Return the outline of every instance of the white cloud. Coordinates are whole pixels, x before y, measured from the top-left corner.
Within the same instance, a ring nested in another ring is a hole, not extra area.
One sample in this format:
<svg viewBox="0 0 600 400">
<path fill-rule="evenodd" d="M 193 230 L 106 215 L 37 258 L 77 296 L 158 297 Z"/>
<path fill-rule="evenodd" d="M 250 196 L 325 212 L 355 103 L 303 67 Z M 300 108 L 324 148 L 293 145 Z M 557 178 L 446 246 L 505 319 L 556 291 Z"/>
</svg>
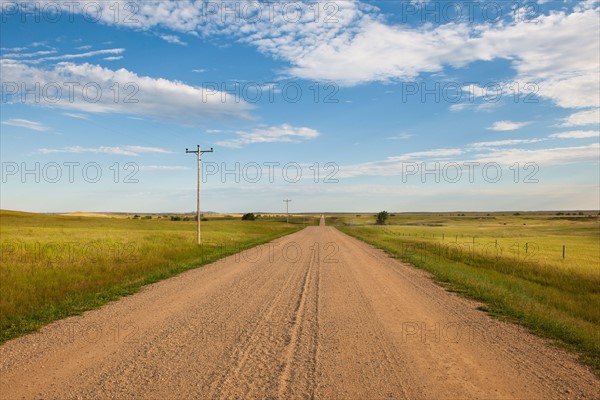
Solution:
<svg viewBox="0 0 600 400">
<path fill-rule="evenodd" d="M 595 1 L 580 2 L 572 11 L 549 11 L 537 17 L 535 23 L 522 19 L 510 20 L 506 18 L 496 23 L 481 23 L 451 22 L 440 25 L 426 24 L 416 27 L 405 24 L 391 24 L 378 7 L 360 1 L 296 2 L 294 8 L 301 8 L 300 21 L 289 17 L 285 2 L 263 5 L 253 2 L 260 10 L 260 16 L 249 15 L 244 18 L 228 18 L 223 13 L 224 3 L 146 1 L 141 3 L 133 21 L 114 20 L 108 9 L 101 13 L 103 22 L 134 29 L 166 28 L 176 32 L 206 36 L 217 35 L 237 38 L 242 42 L 254 46 L 261 52 L 288 63 L 287 74 L 311 80 L 332 80 L 342 85 L 354 85 L 375 81 L 412 80 L 422 74 L 441 72 L 446 66 L 461 67 L 476 61 L 508 60 L 517 73 L 516 81 L 537 83 L 539 89 L 537 94 L 551 100 L 561 107 L 590 107 L 599 105 L 598 94 L 600 87 L 597 77 L 599 70 L 597 56 L 600 52 L 600 43 L 597 39 L 600 9 Z M 324 7 L 335 5 L 334 22 L 328 21 L 331 16 Z M 75 11 L 81 12 L 86 6 L 86 0 L 75 5 Z M 207 8 L 216 6 L 218 10 L 211 12 Z M 315 14 L 315 3 L 321 12 Z"/>
<path fill-rule="evenodd" d="M 55 56 L 38 58 L 33 60 L 25 61 L 28 63 L 34 64 L 38 64 L 42 62 L 53 61 L 73 60 L 73 59 L 94 57 L 100 55 L 121 54 L 126 50 L 123 48 L 115 48 L 111 49 L 106 49 L 93 51 L 84 53 L 72 54 L 63 54 Z"/>
<path fill-rule="evenodd" d="M 108 146 L 92 147 L 72 146 L 55 149 L 42 148 L 37 151 L 43 154 L 66 153 L 77 154 L 90 153 L 115 155 L 134 156 L 138 156 L 143 153 L 150 153 L 167 154 L 172 152 L 162 148 L 153 147 L 135 146 L 116 146 L 112 147 Z"/>
<path fill-rule="evenodd" d="M 157 147 L 150 147 L 142 146 L 130 145 L 125 147 L 128 149 L 137 153 L 156 153 L 169 154 L 173 152 L 171 151 Z"/>
<path fill-rule="evenodd" d="M 156 165 L 148 165 L 144 166 L 139 166 L 139 170 L 142 171 L 180 171 L 189 170 L 192 168 L 185 166 L 176 166 Z"/>
<path fill-rule="evenodd" d="M 516 162 L 524 163 L 529 162 L 534 162 L 540 166 L 559 165 L 589 162 L 597 162 L 600 157 L 600 145 L 596 143 L 584 146 L 537 149 L 530 150 L 522 149 L 505 149 L 492 151 L 488 153 L 484 153 L 474 156 L 474 161 L 485 163 L 496 162 L 502 165 L 512 165 Z"/>
<path fill-rule="evenodd" d="M 393 136 L 387 137 L 384 139 L 389 140 L 406 140 L 414 136 L 413 134 L 407 133 L 401 133 L 401 134 Z"/>
<path fill-rule="evenodd" d="M 454 162 L 458 163 L 477 162 L 481 164 L 495 162 L 503 166 L 510 166 L 517 162 L 522 163 L 533 162 L 541 166 L 559 165 L 590 162 L 597 162 L 600 157 L 600 146 L 597 142 L 586 146 L 570 147 L 564 147 L 528 150 L 515 148 L 502 149 L 486 148 L 477 149 L 477 152 L 468 157 L 457 157 L 438 159 L 426 159 L 437 154 L 445 155 L 445 152 L 437 150 L 403 154 L 381 160 L 351 165 L 340 166 L 339 178 L 345 178 L 363 176 L 401 176 L 414 168 L 419 168 L 419 163 L 426 162 L 427 167 L 431 169 L 435 162 Z M 465 155 L 464 151 L 457 150 L 455 155 Z"/>
<path fill-rule="evenodd" d="M 531 123 L 529 122 L 523 122 L 501 121 L 496 121 L 492 126 L 487 128 L 488 130 L 501 131 L 508 131 L 517 130 Z"/>
<path fill-rule="evenodd" d="M 363 13 L 356 27 L 345 30 L 329 40 L 318 41 L 316 37 L 310 47 L 301 52 L 282 44 L 282 40 L 259 41 L 259 49 L 270 52 L 291 62 L 293 66 L 287 70 L 292 75 L 306 79 L 333 80 L 343 85 L 354 85 L 371 81 L 412 80 L 421 74 L 441 71 L 445 63 L 463 65 L 469 60 L 465 48 L 469 38 L 469 28 L 462 24 L 443 25 L 435 28 L 413 28 L 402 26 L 390 26 L 375 18 Z"/>
<path fill-rule="evenodd" d="M 23 82 L 28 88 L 39 84 L 41 88 L 50 83 L 59 86 L 63 92 L 60 96 L 50 95 L 40 101 L 35 101 L 33 96 L 22 97 L 18 92 L 13 99 L 17 101 L 30 101 L 34 105 L 75 110 L 92 113 L 118 113 L 150 116 L 186 123 L 201 119 L 220 120 L 235 118 L 250 119 L 248 111 L 253 107 L 242 100 L 236 100 L 234 96 L 214 90 L 208 90 L 188 85 L 183 82 L 138 75 L 123 68 L 116 70 L 90 64 L 60 63 L 48 69 L 33 67 L 11 60 L 0 60 L 0 77 L 3 82 L 16 82 L 19 88 Z M 85 92 L 82 85 L 93 83 L 94 87 Z M 80 83 L 72 92 L 68 82 Z M 119 86 L 119 93 L 115 102 L 115 85 Z"/>
<path fill-rule="evenodd" d="M 452 104 L 449 109 L 451 110 L 449 111 L 456 112 L 461 111 L 471 106 L 471 104 L 467 103 L 461 103 L 457 104 Z"/>
<path fill-rule="evenodd" d="M 20 47 L 8 48 L 2 47 L 4 48 L 0 48 L 0 51 L 17 52 L 24 51 L 22 50 L 27 50 L 27 47 Z"/>
<path fill-rule="evenodd" d="M 568 127 L 576 126 L 595 125 L 600 125 L 600 108 L 591 110 L 581 111 L 573 114 L 563 119 L 563 123 L 559 126 Z"/>
<path fill-rule="evenodd" d="M 535 139 L 511 139 L 495 141 L 481 142 L 473 143 L 469 145 L 474 148 L 485 147 L 489 147 L 510 146 L 520 144 L 536 143 L 547 140 L 545 139 L 539 139 L 533 138 Z"/>
<path fill-rule="evenodd" d="M 89 117 L 83 114 L 65 112 L 65 113 L 62 114 L 64 115 L 72 118 L 85 120 L 89 120 Z"/>
<path fill-rule="evenodd" d="M 446 157 L 458 155 L 462 154 L 464 150 L 458 149 L 435 149 L 433 150 L 407 153 L 402 156 L 404 158 L 411 158 L 432 157 Z"/>
<path fill-rule="evenodd" d="M 600 138 L 600 131 L 596 131 L 588 130 L 589 131 L 577 130 L 579 131 L 574 131 L 564 132 L 552 134 L 548 137 L 555 138 Z"/>
<path fill-rule="evenodd" d="M 184 46 L 187 46 L 187 43 L 182 41 L 181 40 L 178 36 L 174 35 L 160 35 L 160 38 L 170 43 L 176 44 Z"/>
<path fill-rule="evenodd" d="M 294 127 L 287 124 L 282 125 L 255 129 L 251 131 L 236 131 L 235 133 L 238 137 L 232 139 L 222 140 L 215 143 L 225 147 L 238 148 L 248 144 L 263 143 L 286 142 L 300 142 L 298 141 L 313 139 L 319 136 L 319 132 L 313 129 L 304 127 Z"/>
<path fill-rule="evenodd" d="M 49 130 L 47 126 L 41 123 L 25 119 L 9 119 L 0 122 L 1 124 L 11 126 L 20 127 L 41 132 Z"/>
<path fill-rule="evenodd" d="M 105 57 L 104 60 L 109 61 L 114 61 L 119 60 L 123 58 L 123 56 L 112 56 L 108 57 Z"/>
<path fill-rule="evenodd" d="M 44 51 L 39 51 L 31 53 L 13 53 L 3 54 L 2 57 L 5 58 L 32 58 L 51 54 L 55 54 L 58 50 L 42 50 Z"/>
</svg>

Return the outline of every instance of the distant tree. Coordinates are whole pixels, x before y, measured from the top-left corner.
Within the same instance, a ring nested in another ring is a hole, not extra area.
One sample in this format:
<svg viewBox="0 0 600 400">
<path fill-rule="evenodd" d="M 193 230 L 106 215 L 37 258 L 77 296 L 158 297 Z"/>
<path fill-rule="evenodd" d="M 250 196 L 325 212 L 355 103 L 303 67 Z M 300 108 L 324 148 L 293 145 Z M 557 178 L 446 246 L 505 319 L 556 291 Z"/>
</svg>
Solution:
<svg viewBox="0 0 600 400">
<path fill-rule="evenodd" d="M 253 213 L 247 213 L 243 215 L 241 219 L 244 221 L 253 221 L 258 217 Z"/>
<path fill-rule="evenodd" d="M 376 216 L 376 224 L 379 225 L 384 225 L 389 216 L 389 215 L 387 211 L 380 211 Z"/>
<path fill-rule="evenodd" d="M 579 215 L 583 215 L 585 214 L 581 211 L 577 214 Z"/>
<path fill-rule="evenodd" d="M 171 216 L 170 219 L 172 221 L 181 221 L 181 217 L 179 216 Z"/>
<path fill-rule="evenodd" d="M 139 219 L 140 217 L 140 216 L 136 214 L 136 215 L 133 216 L 133 219 Z"/>
</svg>

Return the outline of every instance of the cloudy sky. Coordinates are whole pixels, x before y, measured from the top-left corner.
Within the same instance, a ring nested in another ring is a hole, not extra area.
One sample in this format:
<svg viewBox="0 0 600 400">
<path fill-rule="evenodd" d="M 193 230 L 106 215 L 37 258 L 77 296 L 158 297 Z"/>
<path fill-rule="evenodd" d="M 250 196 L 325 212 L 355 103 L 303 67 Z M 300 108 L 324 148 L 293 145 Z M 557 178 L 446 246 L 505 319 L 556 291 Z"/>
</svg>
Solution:
<svg viewBox="0 0 600 400">
<path fill-rule="evenodd" d="M 220 212 L 262 211 L 282 212 L 289 197 L 291 211 L 408 211 L 600 209 L 599 165 L 600 95 L 600 3 L 596 1 L 362 1 L 278 2 L 37 1 L 28 3 L 1 0 L 1 141 L 2 175 L 1 208 L 47 212 L 90 211 L 186 212 L 195 210 L 196 158 L 185 149 L 215 149 L 203 156 L 203 210 Z"/>
</svg>

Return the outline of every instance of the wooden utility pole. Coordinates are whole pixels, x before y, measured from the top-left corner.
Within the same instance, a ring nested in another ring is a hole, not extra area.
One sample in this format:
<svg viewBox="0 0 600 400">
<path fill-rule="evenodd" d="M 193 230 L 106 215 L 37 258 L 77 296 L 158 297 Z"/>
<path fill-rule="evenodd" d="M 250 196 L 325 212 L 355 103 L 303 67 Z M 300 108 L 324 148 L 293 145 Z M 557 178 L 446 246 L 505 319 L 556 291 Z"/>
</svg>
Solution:
<svg viewBox="0 0 600 400">
<path fill-rule="evenodd" d="M 293 201 L 289 199 L 285 199 L 282 201 L 286 202 L 286 224 L 289 224 L 289 202 Z"/>
<path fill-rule="evenodd" d="M 213 148 L 205 151 L 201 151 L 200 145 L 197 145 L 197 151 L 191 151 L 186 148 L 186 153 L 193 153 L 197 154 L 197 214 L 197 243 L 201 245 L 201 216 L 200 199 L 201 177 L 201 155 L 204 153 L 213 152 Z"/>
</svg>

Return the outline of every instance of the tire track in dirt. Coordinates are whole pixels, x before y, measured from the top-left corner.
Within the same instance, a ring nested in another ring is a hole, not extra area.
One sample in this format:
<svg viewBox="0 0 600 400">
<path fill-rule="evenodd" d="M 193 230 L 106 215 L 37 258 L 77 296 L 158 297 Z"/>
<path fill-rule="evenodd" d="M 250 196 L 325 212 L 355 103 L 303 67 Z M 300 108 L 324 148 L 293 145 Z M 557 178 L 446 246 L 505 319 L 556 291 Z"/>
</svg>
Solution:
<svg viewBox="0 0 600 400">
<path fill-rule="evenodd" d="M 289 334 L 290 338 L 285 357 L 285 367 L 279 379 L 279 388 L 278 392 L 279 398 L 290 398 L 290 388 L 296 380 L 304 384 L 300 393 L 296 392 L 295 395 L 304 398 L 314 398 L 315 386 L 316 352 L 318 337 L 318 326 L 317 321 L 318 313 L 319 269 L 318 271 L 319 257 L 318 247 L 311 247 L 308 265 L 301 291 L 292 317 L 291 328 Z M 302 361 L 302 356 L 310 362 L 305 362 L 302 369 L 295 369 Z M 305 379 L 298 376 L 297 371 L 302 371 Z M 296 385 L 296 391 L 300 390 L 300 385 Z M 308 320 L 312 314 L 313 321 Z"/>
</svg>

